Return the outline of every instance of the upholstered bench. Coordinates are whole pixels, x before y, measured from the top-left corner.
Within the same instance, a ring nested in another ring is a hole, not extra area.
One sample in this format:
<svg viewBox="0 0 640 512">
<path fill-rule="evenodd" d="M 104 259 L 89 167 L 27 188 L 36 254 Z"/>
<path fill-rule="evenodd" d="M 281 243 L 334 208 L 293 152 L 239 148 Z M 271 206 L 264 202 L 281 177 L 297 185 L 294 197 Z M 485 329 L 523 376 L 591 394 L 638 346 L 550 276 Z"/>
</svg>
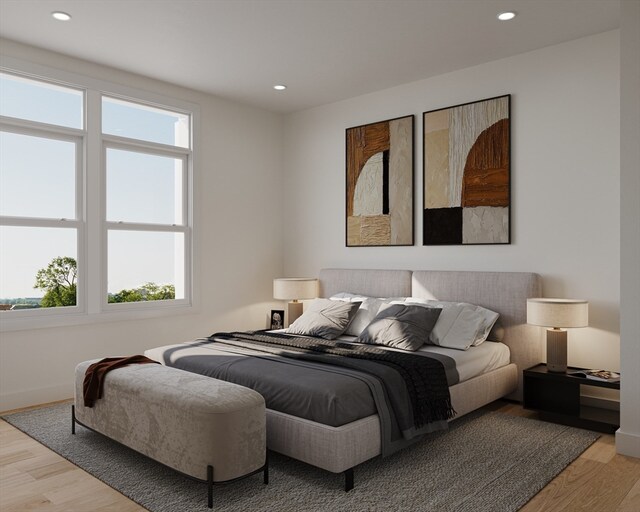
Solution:
<svg viewBox="0 0 640 512">
<path fill-rule="evenodd" d="M 110 371 L 105 378 L 102 398 L 97 400 L 92 408 L 83 406 L 83 382 L 86 370 L 94 361 L 85 361 L 77 366 L 75 372 L 75 404 L 72 410 L 72 432 L 75 433 L 75 422 L 79 423 L 186 475 L 208 483 L 208 506 L 213 507 L 213 483 L 228 482 L 260 471 L 264 472 L 264 484 L 268 483 L 268 464 L 266 458 L 266 415 L 264 398 L 257 392 L 245 387 L 158 364 L 131 365 Z"/>
</svg>

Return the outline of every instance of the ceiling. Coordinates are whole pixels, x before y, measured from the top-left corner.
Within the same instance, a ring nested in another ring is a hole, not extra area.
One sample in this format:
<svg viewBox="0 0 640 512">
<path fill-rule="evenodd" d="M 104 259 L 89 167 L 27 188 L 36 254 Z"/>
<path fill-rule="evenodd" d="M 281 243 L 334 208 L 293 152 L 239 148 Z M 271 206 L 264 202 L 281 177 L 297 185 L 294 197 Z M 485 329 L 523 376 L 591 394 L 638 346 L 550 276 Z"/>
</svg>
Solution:
<svg viewBox="0 0 640 512">
<path fill-rule="evenodd" d="M 395 86 L 619 27 L 619 0 L 0 0 L 0 33 L 2 37 L 155 78 L 277 112 L 288 113 Z M 49 14 L 56 9 L 72 14 L 72 21 L 56 22 Z M 516 11 L 518 16 L 510 22 L 499 22 L 495 16 L 506 9 Z M 274 91 L 273 84 L 287 84 L 287 91 Z"/>
</svg>

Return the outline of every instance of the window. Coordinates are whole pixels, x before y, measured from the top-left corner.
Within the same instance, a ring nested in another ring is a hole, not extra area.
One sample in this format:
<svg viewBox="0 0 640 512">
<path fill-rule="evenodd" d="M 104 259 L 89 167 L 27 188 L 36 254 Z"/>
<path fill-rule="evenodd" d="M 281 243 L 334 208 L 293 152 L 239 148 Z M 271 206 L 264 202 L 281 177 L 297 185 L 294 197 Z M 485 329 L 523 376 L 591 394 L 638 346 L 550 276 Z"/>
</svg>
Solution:
<svg viewBox="0 0 640 512">
<path fill-rule="evenodd" d="M 82 90 L 54 84 L 50 82 L 33 80 L 12 74 L 0 73 L 0 115 L 20 119 L 69 128 L 83 129 L 84 92 Z"/>
<path fill-rule="evenodd" d="M 110 304 L 125 302 L 146 302 L 152 300 L 184 300 L 190 295 L 187 290 L 185 248 L 188 243 L 187 178 L 190 140 L 188 116 L 103 96 L 102 101 L 102 120 L 106 192 L 107 268 L 107 299 Z"/>
<path fill-rule="evenodd" d="M 72 314 L 74 322 L 94 321 L 97 315 L 107 319 L 156 314 L 191 305 L 192 263 L 191 178 L 193 171 L 193 119 L 195 106 L 85 78 L 68 75 L 42 67 L 20 63 L 14 68 L 0 72 L 0 311 L 3 331 L 13 321 L 16 328 L 61 324 L 60 319 Z"/>
<path fill-rule="evenodd" d="M 76 284 L 79 246 L 84 233 L 83 204 L 83 149 L 84 145 L 83 114 L 84 95 L 82 91 L 2 73 L 0 77 L 0 112 L 3 118 L 0 131 L 0 309 L 15 311 L 42 307 L 80 309 Z M 74 262 L 66 273 L 64 262 Z M 16 122 L 5 122 L 5 118 L 16 118 Z M 50 264 L 51 272 L 46 272 Z"/>
</svg>

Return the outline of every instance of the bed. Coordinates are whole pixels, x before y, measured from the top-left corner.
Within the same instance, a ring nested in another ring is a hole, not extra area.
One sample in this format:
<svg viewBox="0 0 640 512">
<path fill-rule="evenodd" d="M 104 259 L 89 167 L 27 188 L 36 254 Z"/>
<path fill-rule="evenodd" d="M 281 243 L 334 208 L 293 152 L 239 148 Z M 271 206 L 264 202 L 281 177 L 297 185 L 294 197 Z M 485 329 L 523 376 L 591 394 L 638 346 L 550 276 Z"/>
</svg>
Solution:
<svg viewBox="0 0 640 512">
<path fill-rule="evenodd" d="M 467 351 L 453 351 L 460 376 L 459 382 L 449 387 L 451 403 L 456 412 L 456 419 L 503 396 L 520 401 L 522 394 L 521 371 L 542 361 L 542 339 L 540 330 L 526 324 L 526 298 L 541 296 L 541 279 L 537 274 L 517 272 L 467 272 L 345 269 L 323 269 L 319 276 L 319 296 L 328 298 L 343 291 L 373 297 L 409 297 L 476 304 L 500 313 L 499 328 L 501 343 L 486 342 Z M 353 468 L 364 461 L 382 454 L 385 450 L 383 421 L 375 409 L 362 399 L 363 409 L 350 418 L 332 421 L 331 417 L 320 417 L 284 407 L 267 405 L 267 444 L 270 449 L 334 473 L 345 473 L 345 490 L 353 487 Z M 180 359 L 209 353 L 210 347 L 196 342 L 160 347 L 144 352 L 148 357 L 175 366 Z M 306 401 L 303 387 L 295 377 L 298 367 L 286 370 L 293 385 L 284 390 L 284 394 L 297 392 L 293 402 L 304 405 Z M 259 390 L 264 384 L 253 374 L 240 383 Z M 241 363 L 234 353 L 227 353 L 230 368 Z M 277 362 L 269 361 L 270 368 L 264 373 L 278 375 Z M 449 349 L 425 346 L 426 350 L 437 352 Z M 354 384 L 352 392 L 367 395 Z"/>
</svg>

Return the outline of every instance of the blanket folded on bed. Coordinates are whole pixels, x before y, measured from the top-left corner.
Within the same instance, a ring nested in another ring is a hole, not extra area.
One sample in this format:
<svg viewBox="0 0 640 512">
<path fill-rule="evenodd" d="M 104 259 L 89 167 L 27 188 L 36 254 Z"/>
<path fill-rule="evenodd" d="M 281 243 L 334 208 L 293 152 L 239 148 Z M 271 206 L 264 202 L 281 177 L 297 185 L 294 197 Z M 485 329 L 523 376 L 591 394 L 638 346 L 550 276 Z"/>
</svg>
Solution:
<svg viewBox="0 0 640 512">
<path fill-rule="evenodd" d="M 441 360 L 424 355 L 417 355 L 387 350 L 367 345 L 352 344 L 312 337 L 296 336 L 279 333 L 258 331 L 254 332 L 240 332 L 216 333 L 209 337 L 209 341 L 240 341 L 258 350 L 266 345 L 286 349 L 278 352 L 282 356 L 306 360 L 327 362 L 331 364 L 363 371 L 375 376 L 383 381 L 401 431 L 407 437 L 413 437 L 406 432 L 417 432 L 430 424 L 446 421 L 455 415 L 451 402 L 446 371 Z M 410 411 L 402 411 L 405 391 L 410 405 Z M 398 375 L 404 383 L 405 390 L 398 389 Z"/>
</svg>

